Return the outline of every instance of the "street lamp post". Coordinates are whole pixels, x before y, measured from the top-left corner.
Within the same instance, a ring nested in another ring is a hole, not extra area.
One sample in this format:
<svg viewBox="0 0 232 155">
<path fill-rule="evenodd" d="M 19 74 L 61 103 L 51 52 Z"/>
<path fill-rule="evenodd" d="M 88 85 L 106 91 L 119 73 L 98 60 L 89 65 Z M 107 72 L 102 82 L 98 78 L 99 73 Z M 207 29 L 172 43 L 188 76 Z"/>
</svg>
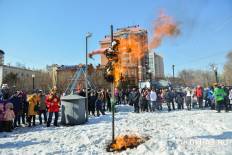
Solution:
<svg viewBox="0 0 232 155">
<path fill-rule="evenodd" d="M 175 65 L 173 63 L 172 67 L 173 75 L 173 82 L 174 84 L 175 74 Z"/>
<path fill-rule="evenodd" d="M 89 39 L 92 35 L 92 33 L 88 33 L 90 32 L 86 33 L 85 40 L 86 38 L 86 65 L 85 63 L 86 68 L 84 69 L 86 69 L 85 74 L 85 80 L 86 94 L 86 104 L 85 102 L 86 110 L 86 121 L 88 121 L 88 37 Z"/>
<path fill-rule="evenodd" d="M 216 83 L 220 82 L 218 80 L 218 76 L 217 67 L 215 65 L 213 69 L 214 69 L 214 70 Z"/>
<path fill-rule="evenodd" d="M 32 82 L 33 86 L 33 92 L 35 89 L 35 74 L 32 74 L 32 80 L 33 84 Z"/>
<path fill-rule="evenodd" d="M 175 77 L 175 65 L 172 65 L 173 76 L 173 80 Z"/>
</svg>

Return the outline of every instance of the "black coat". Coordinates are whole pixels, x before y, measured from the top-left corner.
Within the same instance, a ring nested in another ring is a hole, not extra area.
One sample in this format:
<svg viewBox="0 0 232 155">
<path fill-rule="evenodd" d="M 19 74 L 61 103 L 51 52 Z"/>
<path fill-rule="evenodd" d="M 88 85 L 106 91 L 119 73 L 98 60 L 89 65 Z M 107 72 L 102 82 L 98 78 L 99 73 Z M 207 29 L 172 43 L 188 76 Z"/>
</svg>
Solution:
<svg viewBox="0 0 232 155">
<path fill-rule="evenodd" d="M 90 96 L 89 99 L 89 104 L 91 108 L 94 108 L 95 107 L 95 103 L 97 99 L 98 98 L 94 95 L 92 96 Z"/>
<path fill-rule="evenodd" d="M 132 91 L 130 96 L 130 100 L 132 104 L 138 104 L 139 103 L 140 95 L 138 91 Z"/>
<path fill-rule="evenodd" d="M 13 105 L 14 111 L 16 113 L 22 112 L 23 109 L 21 101 L 19 97 L 15 95 L 14 95 L 9 99 L 9 103 L 10 101 Z"/>
<path fill-rule="evenodd" d="M 175 96 L 174 92 L 170 91 L 168 91 L 165 97 L 165 98 L 167 101 L 168 102 L 172 102 Z"/>
</svg>

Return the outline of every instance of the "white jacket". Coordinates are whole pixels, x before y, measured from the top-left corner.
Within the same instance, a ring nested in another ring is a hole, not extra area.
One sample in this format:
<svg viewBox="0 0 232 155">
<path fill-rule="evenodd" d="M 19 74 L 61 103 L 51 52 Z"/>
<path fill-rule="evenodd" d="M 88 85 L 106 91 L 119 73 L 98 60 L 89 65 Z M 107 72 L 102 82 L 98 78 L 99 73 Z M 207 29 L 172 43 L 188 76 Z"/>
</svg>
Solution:
<svg viewBox="0 0 232 155">
<path fill-rule="evenodd" d="M 150 100 L 152 101 L 156 101 L 157 99 L 157 95 L 155 91 L 151 91 L 150 96 Z"/>
<path fill-rule="evenodd" d="M 189 89 L 186 93 L 186 96 L 192 97 L 193 95 L 191 91 Z"/>
<path fill-rule="evenodd" d="M 229 95 L 229 99 L 232 100 L 232 90 L 230 90 Z"/>
</svg>

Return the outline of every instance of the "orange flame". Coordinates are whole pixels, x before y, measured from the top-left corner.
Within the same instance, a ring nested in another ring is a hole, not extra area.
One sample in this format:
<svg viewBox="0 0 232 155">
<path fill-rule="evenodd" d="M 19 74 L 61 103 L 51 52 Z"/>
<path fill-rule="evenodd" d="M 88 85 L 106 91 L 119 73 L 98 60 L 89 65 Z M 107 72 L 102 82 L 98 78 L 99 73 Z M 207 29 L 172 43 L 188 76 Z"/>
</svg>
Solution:
<svg viewBox="0 0 232 155">
<path fill-rule="evenodd" d="M 148 51 L 147 34 L 130 33 L 127 37 L 121 37 L 117 38 L 120 42 L 118 50 L 118 62 L 114 64 L 114 75 L 115 79 L 114 82 L 116 87 L 117 87 L 121 78 L 121 76 L 124 76 L 127 71 L 129 71 L 128 65 L 133 64 L 138 64 L 138 61 L 140 61 L 140 59 L 144 57 L 144 56 Z"/>
<path fill-rule="evenodd" d="M 132 148 L 136 147 L 140 144 L 144 142 L 145 141 L 141 138 L 135 135 L 126 135 L 122 136 L 123 135 L 116 137 L 115 142 L 115 143 L 111 145 L 111 148 L 115 151 L 119 151 L 124 150 L 128 148 Z"/>
<path fill-rule="evenodd" d="M 164 11 L 161 11 L 159 16 L 158 19 L 155 20 L 154 24 L 154 28 L 153 37 L 149 46 L 152 50 L 152 48 L 157 48 L 161 43 L 163 38 L 167 36 L 177 36 L 180 32 L 180 31 L 177 25 L 170 16 L 166 15 Z"/>
</svg>

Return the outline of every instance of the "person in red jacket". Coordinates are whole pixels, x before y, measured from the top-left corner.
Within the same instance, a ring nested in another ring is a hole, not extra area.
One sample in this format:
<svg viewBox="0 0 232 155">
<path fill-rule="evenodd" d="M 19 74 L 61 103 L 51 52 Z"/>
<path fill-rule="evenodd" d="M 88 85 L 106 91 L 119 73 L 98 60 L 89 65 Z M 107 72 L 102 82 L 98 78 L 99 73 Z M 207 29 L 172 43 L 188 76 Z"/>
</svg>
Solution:
<svg viewBox="0 0 232 155">
<path fill-rule="evenodd" d="M 49 114 L 48 120 L 47 123 L 47 127 L 50 127 L 50 125 L 52 121 L 53 113 L 55 114 L 54 126 L 58 126 L 58 116 L 60 105 L 60 98 L 57 93 L 57 88 L 55 87 L 51 90 L 50 95 L 49 93 L 46 97 L 46 104 Z"/>
<path fill-rule="evenodd" d="M 203 89 L 199 84 L 196 89 L 196 94 L 198 105 L 199 103 L 199 108 L 203 109 Z"/>
</svg>

